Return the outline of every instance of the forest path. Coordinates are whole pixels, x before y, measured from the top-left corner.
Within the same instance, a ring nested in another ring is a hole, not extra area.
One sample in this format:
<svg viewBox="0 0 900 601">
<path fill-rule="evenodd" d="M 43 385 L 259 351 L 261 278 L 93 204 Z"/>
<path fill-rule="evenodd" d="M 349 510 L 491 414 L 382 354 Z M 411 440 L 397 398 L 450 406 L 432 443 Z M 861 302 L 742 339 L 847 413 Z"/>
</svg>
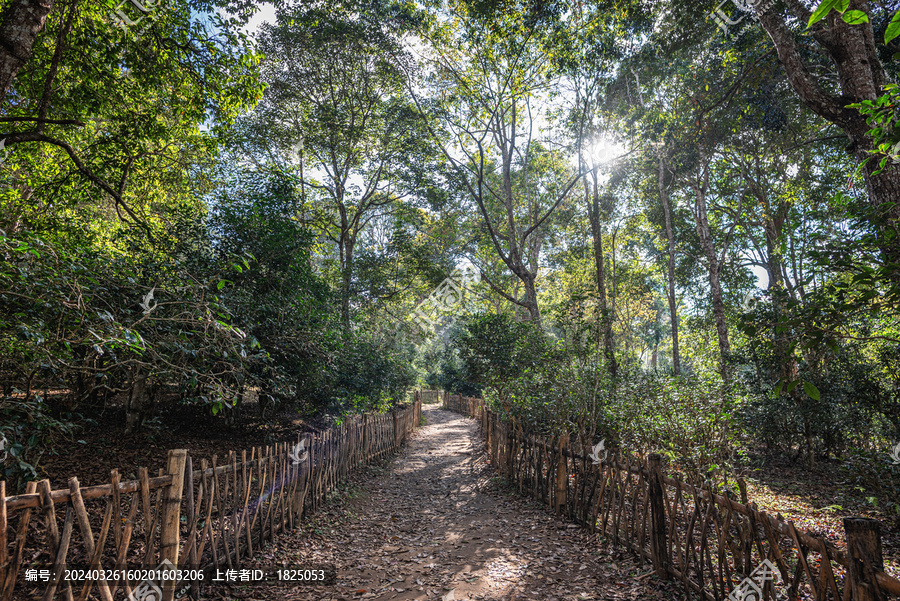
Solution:
<svg viewBox="0 0 900 601">
<path fill-rule="evenodd" d="M 649 566 L 640 567 L 631 556 L 617 550 L 610 551 L 602 541 L 563 521 L 536 502 L 514 496 L 495 478 L 486 456 L 477 421 L 428 405 L 422 408 L 428 423 L 416 432 L 398 456 L 376 475 L 357 485 L 353 494 L 322 509 L 300 528 L 281 537 L 245 567 L 281 565 L 335 565 L 338 583 L 328 586 L 255 586 L 229 592 L 212 590 L 210 598 L 321 601 L 368 599 L 376 601 L 529 600 L 551 601 L 656 599 L 670 601 L 683 597 L 671 583 L 658 583 Z"/>
</svg>

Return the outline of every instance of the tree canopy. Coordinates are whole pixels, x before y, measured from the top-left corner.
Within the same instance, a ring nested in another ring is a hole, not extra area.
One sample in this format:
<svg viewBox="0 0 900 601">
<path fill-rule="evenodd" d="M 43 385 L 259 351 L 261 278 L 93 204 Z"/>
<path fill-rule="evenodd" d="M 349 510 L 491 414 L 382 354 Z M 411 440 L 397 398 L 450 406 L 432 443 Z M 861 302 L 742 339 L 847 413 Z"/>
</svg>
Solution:
<svg viewBox="0 0 900 601">
<path fill-rule="evenodd" d="M 123 2 L 119 4 L 1 0 L 0 5 L 0 371 L 0 433 L 17 443 L 7 475 L 34 473 L 41 436 L 69 431 L 81 417 L 116 407 L 129 434 L 169 407 L 188 406 L 240 425 L 242 406 L 251 401 L 313 417 L 387 408 L 403 402 L 416 384 L 481 395 L 529 427 L 554 432 L 580 424 L 613 442 L 664 450 L 678 464 L 701 470 L 733 460 L 740 448 L 794 453 L 810 463 L 874 449 L 900 436 L 900 243 L 900 174 L 896 106 L 900 21 L 890 9 L 856 0 L 803 3 L 546 2 L 461 0 L 442 2 Z"/>
</svg>

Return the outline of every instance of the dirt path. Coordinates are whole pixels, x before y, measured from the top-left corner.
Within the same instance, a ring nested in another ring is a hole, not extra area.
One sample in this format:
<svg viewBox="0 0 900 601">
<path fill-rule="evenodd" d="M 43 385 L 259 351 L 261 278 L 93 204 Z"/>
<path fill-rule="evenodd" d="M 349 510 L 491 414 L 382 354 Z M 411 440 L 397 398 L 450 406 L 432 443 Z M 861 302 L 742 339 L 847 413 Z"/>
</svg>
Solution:
<svg viewBox="0 0 900 601">
<path fill-rule="evenodd" d="M 424 412 L 427 420 L 396 459 L 355 487 L 356 493 L 325 508 L 300 529 L 278 539 L 277 545 L 265 550 L 252 562 L 259 566 L 333 564 L 337 570 L 337 583 L 331 586 L 253 586 L 237 590 L 213 589 L 207 598 L 325 601 L 366 599 L 385 601 L 472 599 L 490 601 L 526 599 L 546 601 L 657 599 L 671 601 L 683 597 L 671 583 L 658 583 L 647 565 L 640 567 L 630 555 L 606 548 L 604 544 L 530 501 L 515 497 L 501 485 L 487 462 L 476 421 L 426 405 Z"/>
</svg>

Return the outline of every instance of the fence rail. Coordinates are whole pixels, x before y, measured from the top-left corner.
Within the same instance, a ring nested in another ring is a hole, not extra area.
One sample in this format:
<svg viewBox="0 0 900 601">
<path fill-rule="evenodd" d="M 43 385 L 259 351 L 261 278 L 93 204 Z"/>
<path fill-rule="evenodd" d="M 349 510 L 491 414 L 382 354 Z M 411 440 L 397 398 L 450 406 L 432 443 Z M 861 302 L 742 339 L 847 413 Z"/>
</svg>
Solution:
<svg viewBox="0 0 900 601">
<path fill-rule="evenodd" d="M 126 568 L 154 569 L 167 559 L 174 567 L 239 569 L 243 559 L 251 556 L 280 532 L 294 527 L 304 514 L 315 511 L 334 487 L 360 465 L 395 453 L 421 420 L 421 401 L 417 394 L 412 404 L 381 414 L 358 416 L 320 434 L 304 435 L 297 445 L 279 444 L 201 461 L 198 470 L 185 450 L 170 450 L 166 468 L 153 478 L 140 467 L 137 480 L 122 482 L 118 470 L 112 471 L 110 484 L 81 488 L 76 477 L 70 478 L 67 489 L 51 490 L 49 480 L 28 483 L 25 494 L 7 497 L 5 482 L 0 482 L 0 600 L 34 598 L 49 601 L 62 595 L 66 600 L 97 598 L 107 601 L 124 598 L 140 598 L 141 582 L 128 579 Z M 74 582 L 62 578 L 62 566 L 109 570 L 116 578 Z M 172 601 L 178 586 L 190 585 L 192 598 L 198 598 L 199 583 L 195 580 L 180 582 L 167 579 L 162 587 L 162 601 Z M 48 567 L 49 580 L 21 578 L 24 570 Z"/>
<path fill-rule="evenodd" d="M 422 401 L 423 404 L 433 404 L 441 402 L 442 398 L 445 393 L 439 390 L 421 390 L 416 392 L 417 398 Z"/>
<path fill-rule="evenodd" d="M 523 493 L 536 498 L 563 515 L 633 551 L 642 560 L 648 560 L 659 575 L 681 580 L 688 595 L 711 601 L 806 599 L 818 601 L 876 601 L 900 595 L 900 582 L 884 572 L 879 521 L 860 518 L 844 518 L 846 549 L 841 549 L 826 538 L 796 529 L 793 523 L 760 511 L 754 502 L 743 503 L 663 474 L 660 455 L 651 455 L 645 460 L 591 456 L 591 445 L 576 432 L 552 438 L 530 434 L 517 425 L 500 419 L 482 400 L 444 393 L 443 407 L 480 420 L 493 465 Z"/>
</svg>

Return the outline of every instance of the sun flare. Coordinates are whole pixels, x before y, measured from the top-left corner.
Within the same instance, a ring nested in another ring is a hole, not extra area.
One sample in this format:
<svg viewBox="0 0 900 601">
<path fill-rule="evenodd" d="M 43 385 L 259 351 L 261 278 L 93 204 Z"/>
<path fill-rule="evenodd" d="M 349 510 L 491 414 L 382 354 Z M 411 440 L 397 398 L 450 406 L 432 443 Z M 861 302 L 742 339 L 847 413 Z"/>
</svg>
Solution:
<svg viewBox="0 0 900 601">
<path fill-rule="evenodd" d="M 622 144 L 611 138 L 604 136 L 595 139 L 587 148 L 586 159 L 595 164 L 603 164 L 608 163 L 626 153 Z"/>
</svg>

